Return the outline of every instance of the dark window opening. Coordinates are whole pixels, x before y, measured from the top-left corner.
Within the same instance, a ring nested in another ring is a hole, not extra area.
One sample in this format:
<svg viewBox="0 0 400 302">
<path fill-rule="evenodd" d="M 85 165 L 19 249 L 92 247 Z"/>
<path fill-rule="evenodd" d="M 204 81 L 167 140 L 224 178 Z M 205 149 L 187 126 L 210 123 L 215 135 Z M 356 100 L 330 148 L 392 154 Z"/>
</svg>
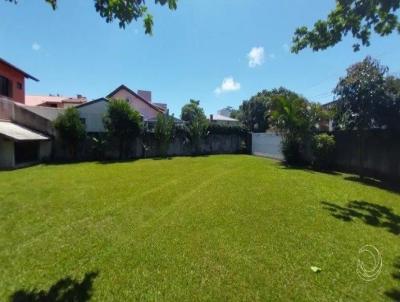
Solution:
<svg viewBox="0 0 400 302">
<path fill-rule="evenodd" d="M 23 87 L 22 83 L 18 82 L 17 83 L 17 88 L 20 90 L 24 89 L 23 88 Z"/>
<path fill-rule="evenodd" d="M 85 126 L 86 126 L 86 119 L 84 118 L 80 118 L 81 123 Z"/>
<path fill-rule="evenodd" d="M 39 142 L 16 142 L 14 143 L 15 151 L 14 149 L 15 155 L 15 162 L 17 165 L 23 163 L 33 162 L 38 161 L 39 157 Z"/>
<path fill-rule="evenodd" d="M 0 75 L 0 95 L 2 95 L 8 97 L 12 97 L 11 81 L 7 78 Z"/>
</svg>

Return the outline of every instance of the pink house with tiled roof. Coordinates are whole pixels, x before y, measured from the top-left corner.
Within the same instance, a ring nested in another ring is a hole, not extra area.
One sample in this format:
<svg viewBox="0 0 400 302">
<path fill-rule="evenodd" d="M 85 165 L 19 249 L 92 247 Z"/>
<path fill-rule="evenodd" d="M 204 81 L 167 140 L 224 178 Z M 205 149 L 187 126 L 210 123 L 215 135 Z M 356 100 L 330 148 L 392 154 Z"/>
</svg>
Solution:
<svg viewBox="0 0 400 302">
<path fill-rule="evenodd" d="M 107 96 L 108 99 L 120 99 L 128 101 L 135 110 L 136 110 L 143 116 L 144 120 L 155 119 L 159 113 L 165 113 L 166 109 L 158 106 L 152 102 L 151 97 L 151 92 L 147 91 L 138 91 L 138 94 L 126 86 L 125 85 L 121 85 Z"/>
</svg>

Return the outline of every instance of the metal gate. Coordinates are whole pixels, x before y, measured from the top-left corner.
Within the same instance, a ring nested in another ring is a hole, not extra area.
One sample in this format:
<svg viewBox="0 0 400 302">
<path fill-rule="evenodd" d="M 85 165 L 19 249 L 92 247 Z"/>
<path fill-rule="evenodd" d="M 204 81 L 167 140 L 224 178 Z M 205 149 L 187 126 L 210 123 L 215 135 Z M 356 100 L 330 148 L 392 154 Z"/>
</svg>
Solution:
<svg viewBox="0 0 400 302">
<path fill-rule="evenodd" d="M 281 151 L 281 145 L 282 137 L 278 134 L 271 132 L 266 133 L 252 133 L 252 154 L 255 155 L 268 157 L 281 160 L 284 158 Z"/>
</svg>

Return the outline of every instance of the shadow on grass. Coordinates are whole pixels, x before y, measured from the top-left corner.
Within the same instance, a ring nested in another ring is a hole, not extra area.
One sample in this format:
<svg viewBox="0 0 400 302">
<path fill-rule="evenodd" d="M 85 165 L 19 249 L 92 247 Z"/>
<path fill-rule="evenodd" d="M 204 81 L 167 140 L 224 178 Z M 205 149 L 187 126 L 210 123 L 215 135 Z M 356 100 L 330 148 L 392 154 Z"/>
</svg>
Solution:
<svg viewBox="0 0 400 302">
<path fill-rule="evenodd" d="M 363 201 L 351 201 L 344 207 L 331 203 L 323 201 L 323 208 L 329 211 L 332 216 L 343 221 L 350 222 L 355 220 L 359 220 L 368 225 L 376 227 L 385 229 L 389 232 L 395 235 L 400 235 L 400 216 L 394 213 L 393 210 L 384 206 Z"/>
<path fill-rule="evenodd" d="M 69 277 L 61 279 L 51 286 L 47 291 L 43 290 L 39 291 L 35 290 L 31 291 L 19 290 L 10 296 L 9 301 L 12 302 L 82 302 L 89 301 L 92 295 L 92 287 L 94 279 L 98 276 L 98 272 L 89 272 L 91 273 L 86 273 L 84 278 L 81 282 L 74 280 Z"/>
<path fill-rule="evenodd" d="M 286 163 L 282 162 L 278 163 L 278 165 L 283 169 L 290 170 L 294 170 L 303 171 L 311 173 L 322 173 L 332 175 L 341 175 L 341 173 L 335 172 L 337 171 L 318 169 L 311 167 L 313 166 L 305 165 L 295 165 L 297 166 L 291 165 L 287 165 Z"/>
<path fill-rule="evenodd" d="M 385 292 L 385 295 L 390 298 L 394 301 L 400 301 L 400 287 L 398 288 L 394 288 L 389 290 Z M 394 267 L 396 270 L 392 275 L 393 278 L 400 281 L 400 257 L 398 257 L 395 262 L 394 265 Z"/>
<path fill-rule="evenodd" d="M 370 178 L 364 178 L 363 180 L 357 176 L 348 176 L 350 177 L 345 177 L 344 179 L 349 181 L 356 182 L 369 186 L 375 187 L 381 189 L 396 193 L 400 193 L 400 185 L 397 183 L 385 181 L 378 180 Z"/>
<path fill-rule="evenodd" d="M 139 160 L 138 158 L 133 158 L 135 159 L 129 159 L 113 160 L 101 160 L 96 162 L 96 163 L 104 165 L 114 164 L 123 163 L 133 163 Z"/>
</svg>

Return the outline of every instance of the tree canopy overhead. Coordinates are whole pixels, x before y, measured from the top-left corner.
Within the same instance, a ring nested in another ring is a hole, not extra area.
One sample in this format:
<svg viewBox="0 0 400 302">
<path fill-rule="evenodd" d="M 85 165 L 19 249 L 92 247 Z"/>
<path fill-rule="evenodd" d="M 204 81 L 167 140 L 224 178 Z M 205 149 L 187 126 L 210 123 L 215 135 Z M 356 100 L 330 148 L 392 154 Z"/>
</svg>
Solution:
<svg viewBox="0 0 400 302">
<path fill-rule="evenodd" d="M 298 28 L 295 32 L 293 39 L 292 52 L 297 53 L 306 48 L 310 48 L 316 51 L 323 50 L 335 45 L 341 41 L 344 36 L 350 34 L 358 41 L 353 45 L 353 49 L 357 52 L 360 48 L 360 43 L 364 46 L 370 46 L 370 41 L 371 33 L 374 32 L 381 36 L 385 36 L 395 32 L 400 33 L 399 11 L 400 5 L 400 0 L 336 0 L 336 7 L 329 14 L 326 20 L 319 20 L 315 23 L 313 28 L 309 29 L 305 26 Z"/>
<path fill-rule="evenodd" d="M 124 28 L 133 21 L 143 18 L 145 30 L 145 34 L 152 34 L 153 23 L 154 24 L 152 15 L 148 12 L 148 7 L 145 0 L 93 0 L 96 11 L 105 19 L 107 23 L 113 22 L 114 20 L 118 20 L 120 28 Z M 176 9 L 178 0 L 154 0 L 155 4 L 168 5 L 168 9 L 174 10 Z M 54 10 L 57 8 L 58 0 L 45 0 L 45 2 L 49 3 Z M 17 3 L 19 0 L 5 0 L 10 2 Z"/>
</svg>

